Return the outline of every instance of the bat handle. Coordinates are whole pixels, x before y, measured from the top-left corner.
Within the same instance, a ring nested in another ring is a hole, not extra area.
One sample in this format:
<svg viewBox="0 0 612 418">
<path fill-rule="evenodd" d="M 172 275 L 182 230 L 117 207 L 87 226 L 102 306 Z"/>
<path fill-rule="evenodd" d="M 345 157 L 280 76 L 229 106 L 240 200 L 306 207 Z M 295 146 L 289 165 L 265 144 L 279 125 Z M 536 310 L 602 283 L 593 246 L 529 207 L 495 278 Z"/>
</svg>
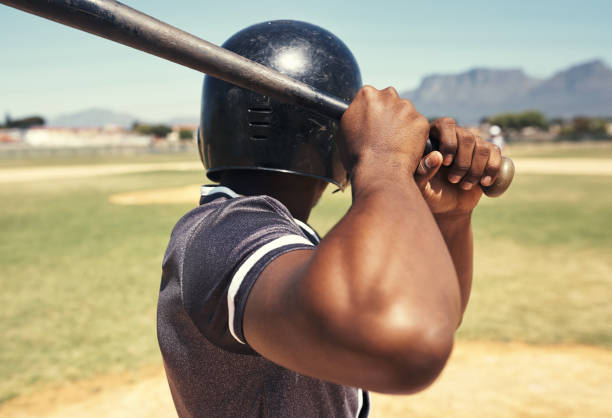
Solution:
<svg viewBox="0 0 612 418">
<path fill-rule="evenodd" d="M 499 172 L 495 182 L 489 186 L 480 186 L 484 193 L 489 197 L 497 197 L 503 194 L 509 187 L 513 179 L 515 171 L 515 167 L 513 162 L 510 158 L 503 156 Z M 428 139 L 425 150 L 424 156 L 434 150 L 438 150 L 439 144 L 435 141 Z"/>
</svg>

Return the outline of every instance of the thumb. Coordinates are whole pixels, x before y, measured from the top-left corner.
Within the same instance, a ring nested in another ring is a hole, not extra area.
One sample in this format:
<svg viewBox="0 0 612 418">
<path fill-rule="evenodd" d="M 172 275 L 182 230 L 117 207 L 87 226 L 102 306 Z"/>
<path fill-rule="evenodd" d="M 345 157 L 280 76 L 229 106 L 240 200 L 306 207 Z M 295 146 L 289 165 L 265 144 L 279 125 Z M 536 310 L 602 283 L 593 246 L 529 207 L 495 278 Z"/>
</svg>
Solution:
<svg viewBox="0 0 612 418">
<path fill-rule="evenodd" d="M 418 186 L 422 189 L 427 183 L 439 170 L 442 164 L 442 154 L 438 151 L 433 151 L 421 159 L 416 171 L 415 176 L 415 180 Z"/>
</svg>

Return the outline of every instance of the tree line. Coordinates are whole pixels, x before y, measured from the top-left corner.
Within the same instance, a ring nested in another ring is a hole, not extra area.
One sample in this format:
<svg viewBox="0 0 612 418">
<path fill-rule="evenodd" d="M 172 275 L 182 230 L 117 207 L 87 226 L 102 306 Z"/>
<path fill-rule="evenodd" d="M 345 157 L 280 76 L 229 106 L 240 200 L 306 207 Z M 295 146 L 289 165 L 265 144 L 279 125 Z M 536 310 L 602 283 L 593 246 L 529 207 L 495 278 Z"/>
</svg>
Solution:
<svg viewBox="0 0 612 418">
<path fill-rule="evenodd" d="M 554 125 L 560 127 L 558 139 L 570 140 L 593 139 L 599 140 L 612 139 L 608 131 L 608 126 L 612 121 L 608 119 L 595 117 L 577 116 L 570 119 L 553 118 L 549 120 L 542 112 L 535 110 L 528 110 L 523 112 L 511 113 L 502 113 L 483 118 L 480 122 L 499 126 L 506 131 L 519 131 L 525 128 L 529 127 L 542 130 L 547 130 Z"/>
<path fill-rule="evenodd" d="M 16 119 L 12 119 L 9 114 L 6 114 L 5 119 L 5 123 L 0 125 L 0 129 L 28 129 L 35 126 L 44 126 L 46 122 L 45 119 L 38 115 L 32 116 Z"/>
<path fill-rule="evenodd" d="M 134 132 L 144 135 L 151 135 L 157 138 L 166 138 L 168 134 L 174 130 L 169 125 L 161 124 L 145 124 L 135 121 L 130 129 Z M 178 133 L 179 139 L 182 140 L 191 140 L 193 137 L 193 131 L 189 129 L 181 128 Z"/>
</svg>

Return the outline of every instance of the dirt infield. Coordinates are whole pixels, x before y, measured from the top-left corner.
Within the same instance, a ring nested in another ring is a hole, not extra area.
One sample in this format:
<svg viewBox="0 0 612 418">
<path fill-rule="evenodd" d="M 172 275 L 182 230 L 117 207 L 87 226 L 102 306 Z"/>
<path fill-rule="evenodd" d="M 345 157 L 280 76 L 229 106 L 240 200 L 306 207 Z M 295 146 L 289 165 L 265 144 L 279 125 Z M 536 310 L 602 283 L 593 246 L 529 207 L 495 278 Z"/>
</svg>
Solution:
<svg viewBox="0 0 612 418">
<path fill-rule="evenodd" d="M 16 183 L 32 181 L 59 180 L 58 179 L 92 177 L 130 173 L 138 173 L 156 171 L 181 171 L 198 170 L 202 167 L 200 163 L 194 162 L 165 162 L 161 163 L 115 164 L 93 165 L 65 166 L 43 167 L 13 168 L 0 169 L 0 184 L 5 183 Z"/>
<path fill-rule="evenodd" d="M 456 347 L 447 367 L 440 379 L 425 392 L 411 396 L 389 396 L 374 394 L 372 398 L 372 418 L 394 417 L 603 417 L 612 416 L 612 351 L 582 346 L 530 346 L 516 343 L 460 342 Z M 175 414 L 162 368 L 151 368 L 136 374 L 112 375 L 43 391 L 7 402 L 0 409 L 0 415 L 7 417 L 123 417 L 167 417 Z"/>
<path fill-rule="evenodd" d="M 191 161 L 189 162 L 178 162 L 126 164 L 87 165 L 77 166 L 38 167 L 20 168 L 10 168 L 0 169 L 0 183 L 15 183 L 33 181 L 40 181 L 73 178 L 92 177 L 130 173 L 171 170 L 176 171 L 201 170 L 201 163 Z M 582 175 L 612 175 L 612 159 L 563 158 L 559 159 L 548 159 L 522 158 L 514 160 L 518 174 L 549 174 Z"/>
<path fill-rule="evenodd" d="M 514 161 L 517 174 L 543 174 L 566 175 L 601 175 L 608 176 L 612 175 L 612 160 L 608 159 L 561 158 L 540 159 L 532 158 L 521 158 Z"/>
<path fill-rule="evenodd" d="M 152 204 L 183 203 L 192 203 L 196 204 L 199 198 L 199 189 L 200 185 L 195 184 L 181 187 L 136 191 L 116 194 L 109 196 L 109 201 L 114 204 L 123 205 L 148 205 Z"/>
</svg>

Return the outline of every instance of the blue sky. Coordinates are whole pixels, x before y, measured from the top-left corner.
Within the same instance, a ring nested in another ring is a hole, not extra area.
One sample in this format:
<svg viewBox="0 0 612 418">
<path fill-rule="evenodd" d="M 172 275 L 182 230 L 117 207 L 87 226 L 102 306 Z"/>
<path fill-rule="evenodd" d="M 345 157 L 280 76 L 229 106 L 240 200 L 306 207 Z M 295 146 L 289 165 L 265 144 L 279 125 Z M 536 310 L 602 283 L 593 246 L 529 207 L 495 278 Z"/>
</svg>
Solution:
<svg viewBox="0 0 612 418">
<path fill-rule="evenodd" d="M 612 66 L 612 2 L 605 0 L 567 1 L 563 0 L 499 1 L 328 1 L 311 0 L 299 2 L 263 0 L 195 1 L 125 0 L 126 4 L 219 45 L 236 31 L 251 24 L 272 19 L 295 19 L 308 21 L 334 32 L 351 48 L 361 66 L 364 82 L 380 88 L 393 84 L 399 91 L 416 87 L 423 76 L 432 73 L 456 73 L 473 67 L 522 68 L 530 75 L 544 77 L 570 65 L 594 58 L 602 58 Z M 0 5 L 0 113 L 9 112 L 14 118 L 36 113 L 49 117 L 93 107 L 99 107 L 132 114 L 144 120 L 159 120 L 198 114 L 202 76 L 196 72 L 94 36 Z"/>
</svg>

